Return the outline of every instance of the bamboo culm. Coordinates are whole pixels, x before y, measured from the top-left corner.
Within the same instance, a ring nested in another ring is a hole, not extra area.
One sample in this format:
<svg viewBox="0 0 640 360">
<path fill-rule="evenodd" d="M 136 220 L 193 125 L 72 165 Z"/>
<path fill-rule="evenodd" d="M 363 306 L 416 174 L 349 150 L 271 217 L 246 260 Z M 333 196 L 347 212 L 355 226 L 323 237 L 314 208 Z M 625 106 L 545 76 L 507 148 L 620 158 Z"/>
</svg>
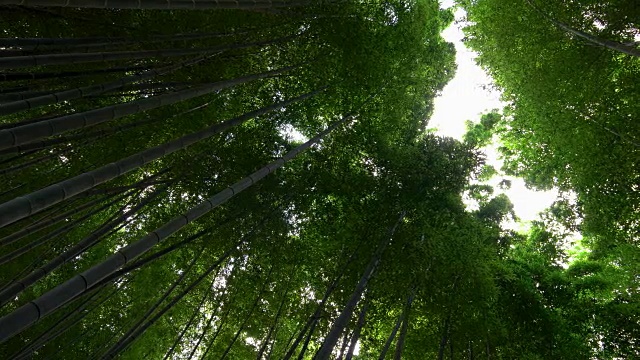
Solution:
<svg viewBox="0 0 640 360">
<path fill-rule="evenodd" d="M 141 239 L 120 249 L 114 254 L 102 262 L 81 273 L 0 319 L 0 343 L 4 342 L 16 334 L 24 330 L 36 322 L 84 292 L 89 288 L 152 248 L 157 244 L 185 226 L 213 210 L 244 190 L 261 180 L 310 147 L 315 144 L 332 131 L 352 118 L 351 114 L 347 115 L 334 123 L 308 141 L 290 151 L 283 156 L 233 184 L 210 198 L 202 202 L 185 213 L 178 216 Z"/>
<path fill-rule="evenodd" d="M 174 282 L 164 293 L 142 316 L 126 333 L 122 335 L 120 339 L 101 357 L 104 359 L 109 359 L 113 358 L 125 348 L 135 338 L 133 337 L 135 333 L 140 327 L 153 313 L 169 296 L 182 282 L 193 267 L 202 254 L 202 251 L 198 251 L 196 256 L 194 256 L 185 269 Z"/>
<path fill-rule="evenodd" d="M 340 271 L 325 291 L 324 295 L 313 314 L 308 319 L 303 328 L 299 333 L 295 340 L 283 358 L 283 360 L 287 360 L 290 359 L 297 348 L 302 339 L 311 326 L 310 333 L 313 333 L 318 319 L 330 296 L 337 287 L 348 266 L 353 260 L 358 251 L 360 244 L 358 247 L 350 256 L 345 265 L 340 267 Z"/>
<path fill-rule="evenodd" d="M 33 271 L 27 276 L 17 281 L 6 289 L 0 292 L 0 305 L 5 303 L 48 274 L 62 265 L 96 244 L 107 234 L 111 232 L 119 226 L 124 223 L 124 224 L 141 209 L 166 190 L 166 186 L 155 190 L 148 196 L 140 202 L 126 211 L 122 212 L 120 216 L 107 220 L 104 224 L 64 252 L 37 269 Z"/>
<path fill-rule="evenodd" d="M 201 131 L 187 135 L 169 142 L 143 151 L 118 161 L 47 187 L 27 195 L 15 199 L 0 205 L 0 228 L 58 203 L 70 197 L 74 196 L 121 175 L 136 169 L 150 162 L 212 136 L 255 117 L 283 107 L 294 102 L 313 96 L 325 88 L 257 110 L 209 127 Z"/>
<path fill-rule="evenodd" d="M 39 222 L 30 226 L 24 227 L 20 230 L 5 237 L 0 240 L 0 246 L 2 246 L 10 244 L 36 232 L 56 224 L 61 221 L 86 209 L 91 207 L 105 200 L 105 198 L 97 198 L 59 215 L 49 218 L 44 221 Z M 112 194 L 106 198 L 116 195 Z"/>
<path fill-rule="evenodd" d="M 208 290 L 204 292 L 197 308 L 193 312 L 191 316 L 187 322 L 183 327 L 181 331 L 163 358 L 165 360 L 169 358 L 173 353 L 182 340 L 182 339 L 187 331 L 192 325 L 196 318 L 201 312 L 201 310 L 206 300 L 212 292 L 208 291 L 213 285 L 219 273 L 220 268 L 218 268 L 218 271 L 212 276 L 212 280 L 209 287 L 207 288 Z"/>
<path fill-rule="evenodd" d="M 229 249 L 201 275 L 193 282 L 181 292 L 177 295 L 166 305 L 151 318 L 133 332 L 129 337 L 127 343 L 122 345 L 122 350 L 126 349 L 126 347 L 159 319 L 168 311 L 173 308 L 176 304 L 196 287 L 208 276 L 224 262 L 233 252 L 237 251 L 237 247 Z M 110 355 L 105 357 L 101 359 L 111 359 Z M 240 241 L 243 241 L 247 238 L 244 238 Z"/>
<path fill-rule="evenodd" d="M 36 141 L 46 137 L 57 135 L 68 131 L 80 129 L 127 116 L 198 97 L 217 91 L 255 80 L 261 79 L 293 69 L 293 66 L 280 69 L 199 86 L 176 92 L 109 106 L 84 112 L 67 115 L 44 121 L 8 129 L 0 131 L 0 150 L 18 146 Z"/>
<path fill-rule="evenodd" d="M 403 321 L 404 311 L 398 316 L 398 317 L 395 324 L 393 329 L 386 341 L 384 346 L 378 358 L 378 360 L 384 360 L 392 342 L 394 339 Z"/>
<path fill-rule="evenodd" d="M 142 59 L 158 57 L 172 57 L 207 54 L 230 50 L 235 50 L 258 46 L 267 45 L 284 41 L 291 39 L 298 35 L 294 35 L 271 40 L 241 44 L 222 45 L 214 47 L 189 49 L 172 49 L 117 51 L 109 52 L 73 53 L 50 54 L 18 56 L 0 57 L 0 69 L 11 69 L 49 65 L 70 65 L 84 63 Z"/>
<path fill-rule="evenodd" d="M 403 210 L 396 223 L 391 228 L 388 235 L 382 237 L 381 241 L 372 255 L 371 259 L 346 305 L 332 326 L 323 343 L 313 359 L 316 360 L 324 360 L 329 359 L 338 340 L 340 335 L 344 330 L 347 324 L 351 318 L 354 310 L 368 284 L 369 279 L 373 276 L 381 260 L 381 257 L 405 215 Z"/>
<path fill-rule="evenodd" d="M 543 17 L 564 31 L 577 36 L 590 42 L 597 45 L 632 56 L 640 57 L 640 49 L 618 42 L 598 37 L 572 27 L 565 23 L 555 19 L 543 11 L 534 4 L 532 0 L 526 0 L 527 3 L 538 13 Z"/>
<path fill-rule="evenodd" d="M 55 145 L 69 142 L 80 139 L 101 138 L 105 136 L 121 132 L 125 130 L 156 122 L 158 122 L 158 119 L 152 118 L 133 122 L 128 124 L 97 130 L 92 132 L 73 135 L 61 136 L 55 138 L 38 141 L 0 151 L 0 155 L 18 152 L 38 150 Z M 181 116 L 206 107 L 210 104 L 208 102 L 185 111 L 172 115 L 170 119 Z"/>
<path fill-rule="evenodd" d="M 310 5 L 311 1 L 298 1 L 298 2 L 279 0 L 253 0 L 249 1 L 243 0 L 238 1 L 232 0 L 219 0 L 215 1 L 207 0 L 139 0 L 135 1 L 125 0 L 0 0 L 0 5 L 40 6 L 53 7 L 61 7 L 115 9 L 173 9 L 194 10 L 217 9 L 235 9 L 244 10 L 267 9 L 275 7 L 293 7 Z"/>
<path fill-rule="evenodd" d="M 232 340 L 227 347 L 221 356 L 219 360 L 224 360 L 228 355 L 239 336 L 246 326 L 248 322 L 259 303 L 267 286 L 270 281 L 273 268 L 272 266 L 267 275 L 267 279 L 264 281 L 262 286 L 248 313 L 244 316 L 244 320 L 239 328 L 236 332 Z"/>
<path fill-rule="evenodd" d="M 287 296 L 289 292 L 288 286 L 284 294 L 281 302 L 279 306 L 273 322 L 269 329 L 267 334 L 263 342 L 260 347 L 256 360 L 262 360 L 263 355 L 265 350 L 274 331 L 279 321 L 282 311 L 287 300 Z"/>
<path fill-rule="evenodd" d="M 360 312 L 357 323 L 350 341 L 349 346 L 345 360 L 351 360 L 353 356 L 355 348 L 360 336 L 360 334 L 365 322 L 366 313 L 368 308 L 368 302 L 365 302 Z"/>
<path fill-rule="evenodd" d="M 53 79 L 69 78 L 85 76 L 97 74 L 123 72 L 142 71 L 149 70 L 149 66 L 126 66 L 124 67 L 116 67 L 105 69 L 99 69 L 79 71 L 44 72 L 40 73 L 29 72 L 23 73 L 14 72 L 6 73 L 0 73 L 0 82 L 9 81 L 32 80 Z"/>
<path fill-rule="evenodd" d="M 196 64 L 212 56 L 212 55 L 200 56 L 194 59 L 184 61 L 177 64 L 157 69 L 150 69 L 139 74 L 127 76 L 114 81 L 67 90 L 55 92 L 48 92 L 42 96 L 30 97 L 26 99 L 0 104 L 0 116 L 36 108 L 42 106 L 58 103 L 84 97 L 96 95 L 104 93 L 124 87 L 125 85 L 140 81 L 144 81 L 152 78 L 176 71 L 183 68 Z"/>
<path fill-rule="evenodd" d="M 50 233 L 46 234 L 31 242 L 15 250 L 0 257 L 0 265 L 6 264 L 6 263 L 11 261 L 33 249 L 54 239 L 58 236 L 67 233 L 83 223 L 86 220 L 110 207 L 119 201 L 123 200 L 127 195 L 117 198 L 98 208 L 93 210 L 79 218 L 57 229 Z"/>
<path fill-rule="evenodd" d="M 413 287 L 412 291 L 408 297 L 406 305 L 403 312 L 404 313 L 403 318 L 402 325 L 400 333 L 398 340 L 396 344 L 396 348 L 394 356 L 394 360 L 402 360 L 402 353 L 404 349 L 404 345 L 408 328 L 410 310 L 416 293 L 416 287 Z"/>
<path fill-rule="evenodd" d="M 235 33 L 192 33 L 165 35 L 153 35 L 143 38 L 119 37 L 96 37 L 74 38 L 8 38 L 0 39 L 0 47 L 13 48 L 18 51 L 26 52 L 33 51 L 71 50 L 79 49 L 87 52 L 93 49 L 108 48 L 115 45 L 140 45 L 158 42 L 173 42 L 204 39 L 233 36 L 247 33 L 249 31 L 239 32 Z"/>
</svg>

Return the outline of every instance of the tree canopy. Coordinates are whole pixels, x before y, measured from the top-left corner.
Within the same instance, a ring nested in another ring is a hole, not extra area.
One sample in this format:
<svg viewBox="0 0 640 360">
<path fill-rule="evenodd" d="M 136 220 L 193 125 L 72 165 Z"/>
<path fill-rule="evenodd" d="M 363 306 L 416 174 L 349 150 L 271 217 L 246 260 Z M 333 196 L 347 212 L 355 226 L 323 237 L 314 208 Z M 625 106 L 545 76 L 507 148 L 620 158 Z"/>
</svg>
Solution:
<svg viewBox="0 0 640 360">
<path fill-rule="evenodd" d="M 439 35 L 453 20 L 452 10 L 442 10 L 437 1 L 182 1 L 0 0 L 2 35 L 0 46 L 0 350 L 1 358 L 197 359 L 413 359 L 436 358 L 539 359 L 632 358 L 639 355 L 637 213 L 637 127 L 632 124 L 638 58 L 611 49 L 585 44 L 540 15 L 621 44 L 638 26 L 613 8 L 591 5 L 612 28 L 594 30 L 576 19 L 579 9 L 534 7 L 524 1 L 521 15 L 488 0 L 462 4 L 469 13 L 468 39 L 511 103 L 506 111 L 487 114 L 459 141 L 425 132 L 437 96 L 456 72 L 454 47 Z M 502 138 L 507 170 L 542 188 L 553 186 L 579 194 L 578 204 L 559 201 L 524 235 L 502 227 L 513 211 L 509 199 L 469 180 L 492 175 L 480 150 L 495 134 Z M 572 226 L 583 232 L 585 249 L 566 247 Z M 462 197 L 470 192 L 480 203 L 478 210 L 468 210 Z M 584 70 L 587 59 L 594 61 L 593 70 Z"/>
</svg>

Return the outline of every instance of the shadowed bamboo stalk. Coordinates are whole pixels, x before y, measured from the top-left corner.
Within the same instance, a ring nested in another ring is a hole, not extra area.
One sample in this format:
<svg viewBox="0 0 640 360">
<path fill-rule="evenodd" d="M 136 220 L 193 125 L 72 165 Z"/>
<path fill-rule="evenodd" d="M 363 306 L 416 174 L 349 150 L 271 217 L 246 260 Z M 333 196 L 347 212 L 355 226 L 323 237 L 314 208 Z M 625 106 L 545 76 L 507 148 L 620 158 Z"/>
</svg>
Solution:
<svg viewBox="0 0 640 360">
<path fill-rule="evenodd" d="M 12 92 L 4 93 L 0 94 L 0 109 L 9 103 L 24 100 L 29 98 L 36 97 L 44 95 L 51 93 L 51 90 L 26 90 L 28 91 Z"/>
<path fill-rule="evenodd" d="M 389 230 L 388 234 L 382 237 L 380 242 L 372 255 L 371 259 L 357 285 L 343 310 L 333 324 L 322 345 L 314 357 L 314 360 L 324 360 L 329 359 L 339 338 L 340 335 L 344 330 L 351 318 L 354 310 L 367 286 L 369 281 L 376 271 L 381 259 L 383 253 L 395 234 L 397 228 L 401 223 L 404 218 L 406 212 L 403 211 L 394 225 Z"/>
<path fill-rule="evenodd" d="M 282 360 L 287 360 L 291 358 L 295 351 L 307 332 L 309 333 L 309 338 L 314 331 L 317 324 L 317 321 L 325 307 L 326 304 L 329 298 L 337 287 L 346 270 L 355 258 L 359 250 L 361 242 L 351 254 L 345 264 L 339 268 L 339 272 L 327 288 L 321 300 L 316 307 L 314 312 L 307 320 L 304 326 L 295 339 L 290 347 L 287 345 L 288 350 Z M 303 349 L 301 352 L 302 355 L 307 350 Z M 304 345 L 308 345 L 307 340 Z"/>
<path fill-rule="evenodd" d="M 120 249 L 114 254 L 105 260 L 44 294 L 38 298 L 26 304 L 0 319 L 0 343 L 5 341 L 24 330 L 42 318 L 83 293 L 89 288 L 146 252 L 162 241 L 192 222 L 203 216 L 281 167 L 301 153 L 317 143 L 332 131 L 352 118 L 351 114 L 333 123 L 326 129 L 308 141 L 288 152 L 282 157 L 270 163 L 195 206 L 183 214 L 179 215 L 139 240 Z"/>
<path fill-rule="evenodd" d="M 253 313 L 262 299 L 265 290 L 267 286 L 270 282 L 273 269 L 273 265 L 272 265 L 261 288 L 248 313 L 244 316 L 244 320 L 239 328 L 236 332 L 233 338 L 226 348 L 222 355 L 221 354 L 220 360 L 224 360 L 227 356 L 240 335 L 245 328 Z"/>
<path fill-rule="evenodd" d="M 227 310 L 220 316 L 217 322 L 216 330 L 215 332 L 208 341 L 206 348 L 201 358 L 205 359 L 220 333 L 227 323 L 227 320 L 231 311 L 231 306 L 227 306 Z M 199 346 L 200 341 L 204 339 L 205 333 L 203 332 L 200 337 L 198 345 L 194 347 L 189 356 L 186 360 L 193 360 L 195 353 Z M 228 299 L 227 305 L 234 303 L 236 299 L 237 293 L 235 293 Z M 225 293 L 227 291 L 225 288 Z"/>
<path fill-rule="evenodd" d="M 139 99 L 131 102 L 113 105 L 85 112 L 77 113 L 27 125 L 12 128 L 0 131 L 0 150 L 18 146 L 36 141 L 46 137 L 57 135 L 72 130 L 76 130 L 142 112 L 209 94 L 220 90 L 285 72 L 296 67 L 291 66 L 275 70 L 222 81 L 167 94 L 146 98 Z"/>
<path fill-rule="evenodd" d="M 290 288 L 289 289 L 289 284 L 291 280 L 289 276 L 286 288 L 272 324 L 269 329 L 265 338 L 261 345 L 257 355 L 256 360 L 262 360 L 264 353 L 274 331 L 279 323 L 280 317 L 285 304 L 288 302 L 287 296 L 288 296 Z"/>
<path fill-rule="evenodd" d="M 99 74 L 121 72 L 127 72 L 144 70 L 148 70 L 149 66 L 127 66 L 125 67 L 114 67 L 106 69 L 100 69 L 77 71 L 46 72 L 40 72 L 36 73 L 32 72 L 26 72 L 22 73 L 18 72 L 4 73 L 0 73 L 0 81 L 38 80 L 54 78 L 56 79 L 78 77 Z"/>
<path fill-rule="evenodd" d="M 154 253 L 138 260 L 124 267 L 101 280 L 98 284 L 93 286 L 98 286 L 104 283 L 112 281 L 164 256 L 165 255 L 183 247 L 197 240 L 203 236 L 210 233 L 213 228 L 218 228 L 226 225 L 243 213 L 245 211 L 239 211 L 220 222 L 215 225 L 200 231 L 195 234 L 188 237 L 188 238 L 173 244 Z M 265 218 L 258 226 L 262 226 L 266 220 Z"/>
<path fill-rule="evenodd" d="M 6 264 L 8 262 L 12 261 L 18 257 L 41 245 L 53 240 L 58 236 L 70 232 L 75 228 L 82 225 L 84 221 L 101 212 L 130 195 L 131 194 L 126 194 L 107 203 L 102 206 L 92 210 L 81 217 L 57 229 L 50 233 L 46 234 L 35 240 L 19 248 L 0 257 L 0 265 Z"/>
<path fill-rule="evenodd" d="M 166 35 L 153 35 L 142 38 L 122 37 L 95 37 L 73 38 L 4 38 L 0 39 L 0 47 L 10 48 L 15 47 L 19 50 L 49 50 L 62 49 L 66 50 L 78 48 L 84 48 L 89 49 L 99 47 L 106 47 L 116 45 L 138 44 L 171 41 L 169 42 L 206 39 L 239 35 L 248 33 L 250 31 L 240 31 L 232 33 L 190 33 Z"/>
<path fill-rule="evenodd" d="M 257 46 L 267 45 L 288 40 L 300 34 L 264 41 L 241 44 L 220 45 L 215 47 L 188 49 L 170 49 L 148 50 L 117 51 L 109 52 L 73 53 L 50 54 L 18 56 L 0 57 L 0 69 L 8 69 L 28 67 L 48 65 L 69 65 L 81 63 L 114 61 L 123 60 L 143 59 L 155 57 L 170 57 L 196 55 L 232 50 L 242 49 Z"/>
<path fill-rule="evenodd" d="M 109 359 L 114 357 L 136 338 L 136 334 L 140 331 L 141 327 L 144 323 L 169 296 L 174 291 L 178 285 L 180 285 L 202 254 L 202 251 L 198 251 L 196 256 L 194 256 L 185 269 L 174 282 L 163 294 L 142 316 L 136 323 L 125 332 L 115 344 L 111 346 L 101 358 L 105 358 Z"/>
<path fill-rule="evenodd" d="M 201 310 L 206 300 L 212 293 L 210 290 L 213 286 L 221 268 L 219 268 L 216 272 L 212 277 L 211 283 L 207 289 L 204 293 L 198 305 L 187 322 L 186 322 L 178 336 L 174 341 L 172 345 L 167 352 L 163 358 L 165 360 L 169 358 L 174 352 L 176 347 L 181 343 L 182 339 L 186 333 L 191 327 L 197 316 L 203 312 Z"/>
<path fill-rule="evenodd" d="M 34 355 L 33 352 L 45 345 L 48 342 L 54 339 L 61 334 L 68 328 L 65 324 L 70 319 L 77 314 L 80 314 L 79 318 L 81 319 L 88 314 L 88 311 L 83 311 L 101 294 L 100 290 L 105 289 L 106 284 L 92 290 L 86 294 L 86 298 L 77 306 L 62 317 L 37 337 L 33 339 L 15 354 L 10 358 L 15 360 L 28 358 Z M 71 321 L 75 322 L 78 317 L 77 317 Z M 112 290 L 113 295 L 117 289 Z M 108 299 L 109 295 L 102 297 Z"/>
<path fill-rule="evenodd" d="M 351 333 L 348 328 L 344 332 L 343 339 L 342 337 L 340 351 L 337 359 L 339 360 L 343 360 L 343 357 L 347 349 L 349 337 L 350 337 Z"/>
<path fill-rule="evenodd" d="M 102 296 L 101 297 L 79 308 L 77 308 L 63 317 L 62 322 L 66 321 L 70 317 L 82 310 L 82 312 L 77 317 L 70 322 L 64 323 L 57 326 L 62 329 L 57 330 L 53 335 L 46 333 L 42 335 L 47 335 L 45 339 L 40 342 L 39 348 L 45 345 L 50 341 L 54 340 L 58 336 L 63 334 L 73 326 L 84 318 L 93 311 L 97 309 L 111 298 L 118 293 L 120 289 L 126 286 L 134 280 L 137 274 L 134 275 L 112 286 L 113 289 L 108 294 L 103 295 L 104 291 L 99 290 L 106 288 L 110 284 L 103 284 L 102 286 L 91 289 L 91 291 L 97 291 L 96 295 Z M 74 343 L 81 337 L 87 334 L 83 332 L 76 337 L 71 341 L 58 348 L 56 352 L 45 359 L 50 360 L 56 357 L 54 356 L 64 350 L 70 345 Z M 31 355 L 29 354 L 25 354 L 22 359 L 29 359 Z M 90 331 L 96 331 L 93 327 Z"/>
<path fill-rule="evenodd" d="M 217 314 L 220 309 L 220 306 L 216 306 L 210 313 L 207 319 L 205 315 L 203 319 L 206 319 L 205 325 L 200 332 L 200 333 L 187 358 L 187 360 L 192 360 L 196 352 L 199 348 L 206 335 L 213 326 L 213 321 Z M 217 295 L 213 303 L 221 303 L 222 300 L 227 293 L 227 288 L 222 293 Z M 220 322 L 225 320 L 230 310 L 230 306 L 222 315 L 218 321 L 218 329 L 222 328 Z M 214 336 L 214 339 L 217 334 L 217 332 Z M 218 272 L 219 274 L 220 269 L 219 267 Z"/>
<path fill-rule="evenodd" d="M 42 116 L 35 118 L 19 121 L 17 122 L 7 123 L 0 125 L 0 130 L 3 130 L 20 126 L 48 120 L 58 117 L 62 116 L 60 112 L 56 111 L 52 111 Z"/>
<path fill-rule="evenodd" d="M 407 301 L 405 307 L 403 311 L 403 318 L 401 331 L 398 340 L 396 344 L 396 349 L 394 355 L 394 360 L 401 360 L 405 341 L 408 328 L 410 310 L 416 293 L 417 288 L 414 286 L 411 291 L 410 295 L 408 296 Z"/>
<path fill-rule="evenodd" d="M 11 286 L 0 292 L 0 307 L 36 282 L 59 267 L 87 250 L 104 238 L 106 234 L 114 232 L 117 228 L 121 228 L 129 222 L 130 218 L 137 214 L 140 209 L 147 205 L 168 188 L 166 186 L 155 190 L 148 196 L 130 209 L 122 212 L 127 206 L 123 207 L 120 211 L 121 215 L 108 220 L 96 230 L 64 252 L 33 271 L 28 275 L 14 282 Z"/>
<path fill-rule="evenodd" d="M 0 0 L 0 5 L 44 6 L 49 7 L 99 8 L 124 9 L 178 9 L 193 10 L 216 9 L 238 9 L 242 10 L 263 9 L 267 9 L 275 7 L 289 7 L 310 5 L 312 1 L 302 1 L 266 0 L 157 0 Z"/>
<path fill-rule="evenodd" d="M 0 205 L 0 227 L 7 225 L 51 206 L 57 203 L 142 166 L 152 161 L 174 152 L 185 148 L 190 145 L 207 138 L 257 116 L 279 109 L 292 103 L 311 97 L 324 90 L 326 87 L 310 93 L 257 110 L 209 127 L 199 132 L 193 133 L 161 145 L 143 151 L 113 163 L 50 186 L 25 196 L 20 197 Z"/>
<path fill-rule="evenodd" d="M 6 236 L 0 239 L 0 246 L 8 245 L 24 237 L 46 228 L 50 226 L 54 225 L 70 216 L 74 215 L 105 200 L 105 198 L 99 198 L 81 205 L 59 215 L 47 219 L 30 226 L 24 227 L 20 230 L 12 234 Z M 115 194 L 105 197 L 108 198 Z"/>
<path fill-rule="evenodd" d="M 237 250 L 237 246 L 228 250 L 212 265 L 199 277 L 180 293 L 177 295 L 166 305 L 133 334 L 123 346 L 122 350 L 126 349 L 127 346 L 145 331 L 166 313 L 170 310 L 183 298 L 195 288 L 208 276 L 216 269 L 220 268 L 223 262 L 225 262 L 231 254 Z M 102 359 L 108 359 L 113 358 L 110 356 L 108 357 L 102 357 Z M 213 319 L 213 312 L 211 316 Z M 244 237 L 241 241 L 244 241 Z"/>
<path fill-rule="evenodd" d="M 404 314 L 404 310 L 398 317 L 395 324 L 393 329 L 386 341 L 384 346 L 378 358 L 378 360 L 384 360 L 392 342 L 394 339 L 403 321 Z"/>
<path fill-rule="evenodd" d="M 0 115 L 6 115 L 43 106 L 62 102 L 84 97 L 96 95 L 122 88 L 126 85 L 139 81 L 143 81 L 175 71 L 198 63 L 214 55 L 219 54 L 219 51 L 212 55 L 205 55 L 192 59 L 181 62 L 177 64 L 156 69 L 151 69 L 135 75 L 126 76 L 114 81 L 55 92 L 45 92 L 45 95 L 25 98 L 27 99 L 0 104 Z"/>
<path fill-rule="evenodd" d="M 354 330 L 353 329 L 353 334 L 349 343 L 349 346 L 345 360 L 352 360 L 357 342 L 358 342 L 362 329 L 365 323 L 365 319 L 368 308 L 369 303 L 365 302 L 360 312 L 356 326 Z"/>
<path fill-rule="evenodd" d="M 128 129 L 137 127 L 159 121 L 154 118 L 148 118 L 148 119 L 134 122 L 127 124 L 98 130 L 92 132 L 73 135 L 61 136 L 52 139 L 48 139 L 30 143 L 16 147 L 11 148 L 0 151 L 0 155 L 2 155 L 16 152 L 31 151 L 35 151 L 58 144 L 74 141 L 80 139 L 103 138 L 109 135 L 121 132 Z M 210 104 L 207 101 L 207 103 L 200 105 L 173 115 L 169 119 L 175 118 L 201 109 L 206 107 Z M 0 163 L 1 164 L 9 160 L 5 160 Z"/>
</svg>

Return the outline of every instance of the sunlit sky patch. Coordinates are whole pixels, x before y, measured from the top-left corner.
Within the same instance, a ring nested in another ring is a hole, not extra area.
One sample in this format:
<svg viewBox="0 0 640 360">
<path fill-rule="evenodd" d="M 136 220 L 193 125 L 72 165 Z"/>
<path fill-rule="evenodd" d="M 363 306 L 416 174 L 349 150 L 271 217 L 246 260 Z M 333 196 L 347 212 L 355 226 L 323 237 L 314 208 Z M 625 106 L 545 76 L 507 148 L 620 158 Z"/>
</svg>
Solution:
<svg viewBox="0 0 640 360">
<path fill-rule="evenodd" d="M 479 122 L 481 114 L 494 109 L 501 109 L 504 105 L 500 100 L 500 93 L 491 87 L 492 80 L 474 61 L 476 54 L 465 47 L 462 42 L 463 37 L 461 20 L 464 16 L 464 10 L 458 9 L 455 13 L 456 21 L 442 33 L 444 39 L 455 44 L 457 70 L 455 76 L 443 90 L 441 95 L 435 99 L 435 110 L 428 127 L 437 129 L 436 134 L 455 138 L 461 140 L 466 130 L 465 121 Z M 514 211 L 523 223 L 528 222 L 536 218 L 538 213 L 551 205 L 558 195 L 556 190 L 541 192 L 527 189 L 522 179 L 498 175 L 488 182 L 495 188 L 495 195 L 504 193 L 510 198 L 514 205 Z M 484 149 L 487 156 L 487 164 L 491 165 L 500 170 L 502 163 L 494 146 Z M 502 190 L 495 186 L 503 179 L 511 180 L 512 185 L 510 189 Z M 526 230 L 526 224 L 511 224 L 505 224 L 508 228 Z M 453 6 L 453 0 L 446 0 L 440 3 L 443 9 Z"/>
</svg>

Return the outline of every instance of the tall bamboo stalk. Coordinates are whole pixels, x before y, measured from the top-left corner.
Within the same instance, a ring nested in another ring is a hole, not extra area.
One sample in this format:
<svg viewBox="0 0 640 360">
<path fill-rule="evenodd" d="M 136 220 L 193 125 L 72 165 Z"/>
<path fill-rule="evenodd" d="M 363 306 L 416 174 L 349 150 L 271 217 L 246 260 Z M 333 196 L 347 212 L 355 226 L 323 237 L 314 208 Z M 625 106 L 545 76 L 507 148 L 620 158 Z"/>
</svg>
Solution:
<svg viewBox="0 0 640 360">
<path fill-rule="evenodd" d="M 0 305 L 4 304 L 15 297 L 30 286 L 65 263 L 69 261 L 96 244 L 108 233 L 110 233 L 125 225 L 131 217 L 137 214 L 139 210 L 153 201 L 157 196 L 166 191 L 166 186 L 155 190 L 143 200 L 120 215 L 107 220 L 103 225 L 65 251 L 32 272 L 28 275 L 14 282 L 12 285 L 0 292 Z"/>
<path fill-rule="evenodd" d="M 19 240 L 26 236 L 33 234 L 36 232 L 56 224 L 61 221 L 101 202 L 105 200 L 105 198 L 101 197 L 88 202 L 63 213 L 49 218 L 44 221 L 42 221 L 30 226 L 24 227 L 20 230 L 15 232 L 0 239 L 0 246 L 7 245 Z M 106 197 L 111 197 L 112 195 Z"/>
<path fill-rule="evenodd" d="M 0 319 L 0 343 L 4 342 L 16 334 L 24 330 L 42 318 L 83 293 L 89 288 L 120 268 L 146 252 L 162 241 L 192 222 L 203 216 L 281 167 L 301 153 L 318 142 L 332 131 L 352 118 L 350 114 L 332 124 L 326 129 L 308 141 L 290 151 L 280 158 L 270 163 L 235 183 L 170 221 L 141 239 L 122 248 L 105 260 L 53 289 L 36 299 L 26 304 Z"/>
<path fill-rule="evenodd" d="M 113 163 L 109 164 L 97 169 L 77 176 L 0 205 L 0 227 L 7 225 L 58 203 L 66 199 L 90 189 L 96 186 L 142 166 L 150 162 L 200 141 L 255 117 L 283 107 L 294 102 L 308 98 L 326 89 L 322 88 L 313 92 L 257 110 L 209 127 L 199 132 L 193 133 L 161 145 L 143 151 Z"/>
<path fill-rule="evenodd" d="M 49 79 L 53 78 L 58 79 L 85 76 L 98 74 L 122 72 L 126 72 L 148 70 L 149 66 L 126 66 L 122 67 L 114 67 L 106 69 L 100 69 L 77 71 L 44 72 L 20 72 L 0 73 L 0 82 L 7 81 L 34 80 Z M 1 90 L 0 93 L 4 93 Z"/>
<path fill-rule="evenodd" d="M 367 266 L 346 305 L 332 326 L 322 345 L 314 357 L 314 360 L 324 360 L 329 359 L 338 340 L 340 335 L 344 330 L 352 316 L 353 312 L 363 293 L 366 289 L 369 281 L 376 271 L 381 259 L 383 253 L 393 237 L 397 228 L 402 221 L 405 215 L 405 211 L 403 211 L 396 222 L 389 230 L 388 234 L 382 237 Z"/>
<path fill-rule="evenodd" d="M 69 53 L 34 55 L 16 56 L 0 57 L 0 69 L 11 69 L 38 66 L 51 65 L 70 65 L 82 63 L 143 59 L 157 57 L 172 57 L 208 54 L 222 51 L 242 49 L 257 46 L 267 45 L 288 40 L 296 36 L 294 35 L 271 40 L 240 44 L 229 44 L 206 48 L 184 49 L 135 50 L 125 51 L 100 52 L 78 53 Z"/>
<path fill-rule="evenodd" d="M 0 131 L 0 150 L 18 146 L 40 140 L 46 137 L 57 135 L 72 130 L 76 130 L 146 111 L 209 94 L 213 92 L 252 81 L 262 79 L 288 71 L 295 67 L 291 66 L 284 68 L 203 85 L 176 92 L 109 106 L 84 112 L 59 117 L 44 121 L 8 129 Z"/>
<path fill-rule="evenodd" d="M 236 1 L 232 0 L 0 0 L 0 5 L 42 6 L 51 7 L 97 8 L 126 9 L 178 9 L 193 10 L 216 9 L 239 9 L 243 10 L 264 9 L 269 9 L 275 7 L 289 7 L 310 5 L 311 1 L 257 0 L 240 0 Z"/>
<path fill-rule="evenodd" d="M 151 69 L 135 75 L 126 76 L 114 81 L 55 92 L 46 92 L 46 94 L 41 96 L 29 97 L 15 101 L 0 104 L 0 115 L 6 115 L 43 106 L 95 95 L 101 94 L 118 89 L 135 82 L 148 80 L 154 77 L 163 75 L 198 63 L 212 56 L 211 54 L 196 57 L 198 58 L 186 60 L 177 64 L 156 69 Z M 220 53 L 216 52 L 214 55 Z"/>
<path fill-rule="evenodd" d="M 120 352 L 130 343 L 135 339 L 135 335 L 139 330 L 143 324 L 168 297 L 175 290 L 178 285 L 180 285 L 202 254 L 202 251 L 198 251 L 196 256 L 194 256 L 187 266 L 187 267 L 178 277 L 174 282 L 152 306 L 143 314 L 139 320 L 122 335 L 120 339 L 107 350 L 106 354 L 101 357 L 103 358 L 110 359 Z"/>
<path fill-rule="evenodd" d="M 84 221 L 90 218 L 115 204 L 129 195 L 124 195 L 113 200 L 91 211 L 79 218 L 57 229 L 50 233 L 46 234 L 31 242 L 23 246 L 0 257 L 0 265 L 2 265 L 12 261 L 33 249 L 55 239 L 58 236 L 70 232 L 75 228 L 82 225 Z"/>
</svg>

